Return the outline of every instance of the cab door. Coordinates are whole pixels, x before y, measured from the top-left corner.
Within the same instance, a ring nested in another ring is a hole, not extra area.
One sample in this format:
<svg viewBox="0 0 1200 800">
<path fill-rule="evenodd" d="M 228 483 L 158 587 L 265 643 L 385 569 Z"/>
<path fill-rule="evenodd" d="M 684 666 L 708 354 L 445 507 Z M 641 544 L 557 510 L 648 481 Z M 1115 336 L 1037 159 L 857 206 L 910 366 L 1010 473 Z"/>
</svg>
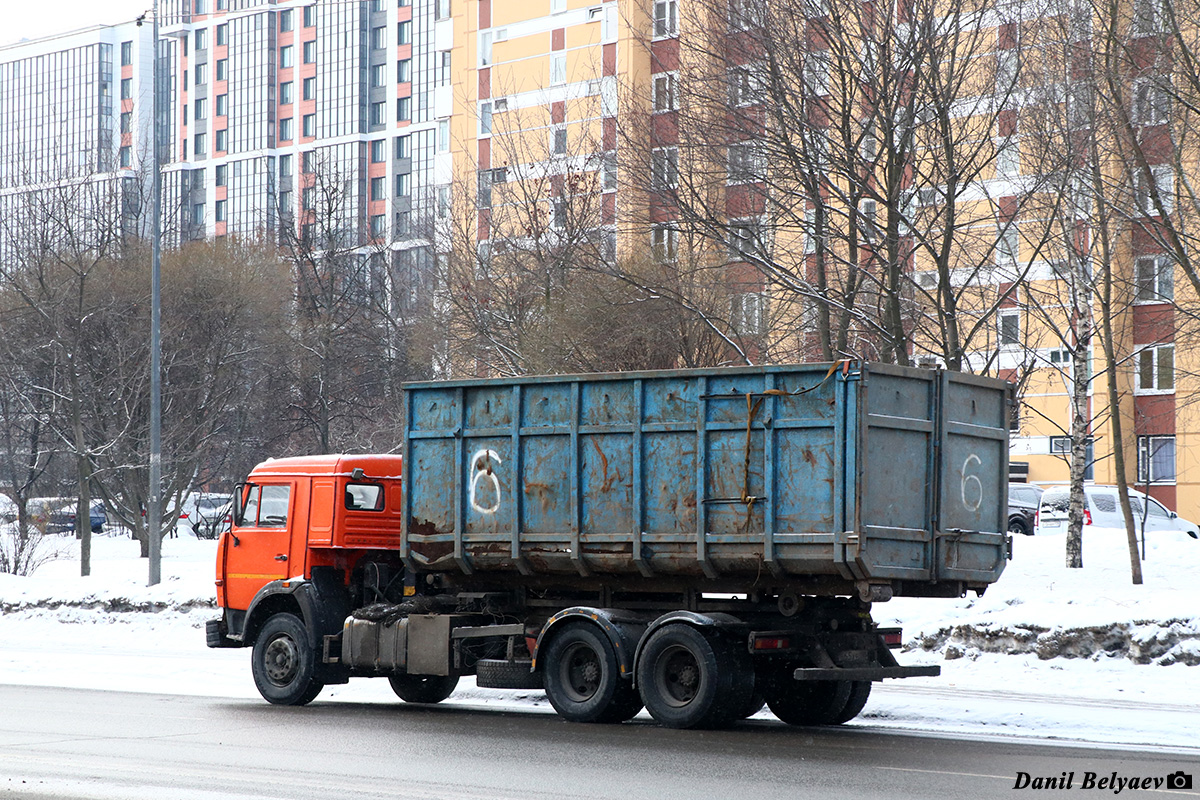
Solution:
<svg viewBox="0 0 1200 800">
<path fill-rule="evenodd" d="M 246 610 L 259 589 L 270 581 L 284 579 L 303 572 L 303 564 L 291 565 L 292 533 L 289 521 L 295 519 L 296 488 L 295 481 L 279 480 L 246 485 L 244 489 L 242 511 L 240 519 L 235 519 L 231 531 L 226 534 L 225 559 L 225 587 L 227 608 Z"/>
</svg>

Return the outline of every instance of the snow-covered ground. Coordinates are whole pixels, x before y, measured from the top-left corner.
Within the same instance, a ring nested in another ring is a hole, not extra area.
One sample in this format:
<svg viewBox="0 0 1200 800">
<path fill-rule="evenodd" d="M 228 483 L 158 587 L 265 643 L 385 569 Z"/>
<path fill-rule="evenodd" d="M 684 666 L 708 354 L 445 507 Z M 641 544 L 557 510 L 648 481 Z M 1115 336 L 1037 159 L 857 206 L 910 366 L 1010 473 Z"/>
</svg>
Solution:
<svg viewBox="0 0 1200 800">
<path fill-rule="evenodd" d="M 904 625 L 906 645 L 902 663 L 942 664 L 942 677 L 878 683 L 864 712 L 852 725 L 1158 747 L 1200 753 L 1200 542 L 1171 534 L 1149 545 L 1143 586 L 1130 584 L 1128 557 L 1122 532 L 1095 531 L 1084 541 L 1084 570 L 1065 569 L 1062 536 L 1019 537 L 1004 577 L 982 597 L 956 600 L 898 599 L 875 607 L 880 623 Z M 137 544 L 126 537 L 94 536 L 92 575 L 81 579 L 77 560 L 52 561 L 28 578 L 0 574 L 0 683 L 173 693 L 257 700 L 245 650 L 211 650 L 205 647 L 204 622 L 213 616 L 214 543 L 183 536 L 163 541 L 162 583 L 147 588 L 147 561 L 138 558 Z M 542 693 L 478 689 L 466 679 L 449 702 L 551 712 Z M 364 679 L 326 689 L 320 699 L 396 703 L 386 681 Z"/>
</svg>

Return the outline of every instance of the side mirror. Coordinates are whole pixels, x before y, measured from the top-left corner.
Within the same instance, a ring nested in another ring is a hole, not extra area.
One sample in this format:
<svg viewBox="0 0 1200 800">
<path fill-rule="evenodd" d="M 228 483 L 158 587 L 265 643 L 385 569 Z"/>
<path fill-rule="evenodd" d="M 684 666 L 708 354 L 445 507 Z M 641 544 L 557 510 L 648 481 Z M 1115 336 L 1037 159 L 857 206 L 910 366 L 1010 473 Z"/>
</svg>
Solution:
<svg viewBox="0 0 1200 800">
<path fill-rule="evenodd" d="M 1169 512 L 1169 515 L 1170 519 L 1177 519 L 1177 513 L 1173 512 Z"/>
</svg>

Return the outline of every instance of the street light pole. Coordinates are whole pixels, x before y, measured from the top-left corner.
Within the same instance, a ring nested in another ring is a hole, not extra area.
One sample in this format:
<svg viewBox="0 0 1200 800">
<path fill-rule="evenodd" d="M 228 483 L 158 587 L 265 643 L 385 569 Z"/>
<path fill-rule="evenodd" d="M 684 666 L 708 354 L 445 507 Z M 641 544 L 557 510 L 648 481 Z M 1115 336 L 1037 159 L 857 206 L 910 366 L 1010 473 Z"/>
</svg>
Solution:
<svg viewBox="0 0 1200 800">
<path fill-rule="evenodd" d="M 153 15 L 152 50 L 152 104 L 151 143 L 153 172 L 152 205 L 152 250 L 150 364 L 150 443 L 149 482 L 147 505 L 147 534 L 149 541 L 149 586 L 157 585 L 161 580 L 161 531 L 162 507 L 161 484 L 161 300 L 160 292 L 161 222 L 161 176 L 159 138 L 160 97 L 159 76 L 159 20 L 156 1 L 151 11 Z"/>
</svg>

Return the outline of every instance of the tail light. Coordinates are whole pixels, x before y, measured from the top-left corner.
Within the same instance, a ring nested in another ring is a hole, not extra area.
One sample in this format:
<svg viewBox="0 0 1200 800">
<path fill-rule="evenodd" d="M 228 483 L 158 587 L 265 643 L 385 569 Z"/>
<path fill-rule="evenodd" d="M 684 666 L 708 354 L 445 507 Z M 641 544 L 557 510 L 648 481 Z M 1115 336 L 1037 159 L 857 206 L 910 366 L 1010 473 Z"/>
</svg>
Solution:
<svg viewBox="0 0 1200 800">
<path fill-rule="evenodd" d="M 1092 516 L 1089 509 L 1085 508 L 1084 511 L 1084 524 L 1089 526 L 1093 525 Z"/>
</svg>

